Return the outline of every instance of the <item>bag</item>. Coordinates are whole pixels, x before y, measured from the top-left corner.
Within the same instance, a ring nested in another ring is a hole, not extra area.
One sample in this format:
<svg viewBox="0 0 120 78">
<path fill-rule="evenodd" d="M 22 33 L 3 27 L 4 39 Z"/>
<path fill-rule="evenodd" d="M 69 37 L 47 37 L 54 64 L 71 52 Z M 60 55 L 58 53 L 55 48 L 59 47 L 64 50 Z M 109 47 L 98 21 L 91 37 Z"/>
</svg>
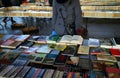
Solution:
<svg viewBox="0 0 120 78">
<path fill-rule="evenodd" d="M 69 25 L 71 24 L 69 24 L 65 26 L 65 31 L 66 29 L 67 34 L 74 35 L 76 33 L 75 29 L 75 25 L 73 24 Z"/>
<path fill-rule="evenodd" d="M 80 35 L 84 38 L 86 38 L 88 34 L 88 32 L 87 28 L 83 27 L 81 27 L 76 30 L 76 34 Z"/>
</svg>

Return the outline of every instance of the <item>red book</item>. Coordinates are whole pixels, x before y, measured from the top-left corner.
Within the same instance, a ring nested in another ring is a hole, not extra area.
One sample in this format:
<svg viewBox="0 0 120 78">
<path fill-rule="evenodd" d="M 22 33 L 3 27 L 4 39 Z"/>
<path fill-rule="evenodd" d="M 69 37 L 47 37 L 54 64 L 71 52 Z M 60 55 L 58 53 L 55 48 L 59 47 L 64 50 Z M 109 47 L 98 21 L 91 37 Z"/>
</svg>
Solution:
<svg viewBox="0 0 120 78">
<path fill-rule="evenodd" d="M 111 48 L 110 51 L 113 56 L 120 57 L 120 50 L 119 49 Z"/>
<path fill-rule="evenodd" d="M 112 67 L 106 67 L 106 72 L 109 73 L 120 73 L 120 69 Z"/>
</svg>

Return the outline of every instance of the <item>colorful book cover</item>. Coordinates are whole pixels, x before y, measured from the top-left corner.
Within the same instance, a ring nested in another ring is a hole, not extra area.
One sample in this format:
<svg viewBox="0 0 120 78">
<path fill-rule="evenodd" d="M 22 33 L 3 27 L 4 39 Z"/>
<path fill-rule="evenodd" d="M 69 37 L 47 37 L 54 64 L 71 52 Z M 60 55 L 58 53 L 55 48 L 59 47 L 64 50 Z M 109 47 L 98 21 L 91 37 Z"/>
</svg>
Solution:
<svg viewBox="0 0 120 78">
<path fill-rule="evenodd" d="M 35 58 L 32 60 L 30 60 L 31 62 L 42 63 L 47 54 L 41 54 L 43 53 L 39 54 L 35 54 Z"/>
<path fill-rule="evenodd" d="M 26 41 L 24 42 L 19 46 L 22 48 L 28 48 L 30 47 L 35 43 L 30 41 Z"/>
<path fill-rule="evenodd" d="M 67 45 L 67 46 L 64 50 L 63 52 L 62 50 L 62 55 L 74 56 L 76 54 L 77 50 L 77 46 L 75 45 Z"/>
<path fill-rule="evenodd" d="M 106 61 L 116 62 L 118 60 L 113 56 L 109 55 L 105 55 L 97 54 L 97 60 L 101 60 Z"/>
<path fill-rule="evenodd" d="M 24 66 L 22 70 L 16 75 L 16 77 L 20 77 L 21 78 L 25 77 L 25 76 L 27 73 L 31 68 L 30 66 Z"/>
<path fill-rule="evenodd" d="M 88 46 L 91 46 L 96 47 L 100 46 L 100 40 L 95 38 L 89 38 L 88 42 Z"/>
<path fill-rule="evenodd" d="M 37 53 L 50 53 L 51 49 L 52 50 L 46 43 L 45 45 L 41 45 L 39 49 L 36 50 Z"/>
<path fill-rule="evenodd" d="M 119 49 L 111 48 L 110 47 L 110 51 L 113 56 L 120 57 L 120 50 Z"/>
<path fill-rule="evenodd" d="M 43 63 L 44 64 L 53 65 L 55 61 L 55 60 L 57 57 L 57 55 L 53 54 L 46 54 L 48 55 L 44 58 Z"/>
</svg>

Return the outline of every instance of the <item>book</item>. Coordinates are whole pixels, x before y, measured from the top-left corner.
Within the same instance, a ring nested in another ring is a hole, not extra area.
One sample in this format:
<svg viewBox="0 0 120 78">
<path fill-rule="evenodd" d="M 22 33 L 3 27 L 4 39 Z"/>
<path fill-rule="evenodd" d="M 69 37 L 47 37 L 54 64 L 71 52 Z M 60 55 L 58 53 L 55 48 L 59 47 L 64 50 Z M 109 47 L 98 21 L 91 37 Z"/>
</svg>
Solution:
<svg viewBox="0 0 120 78">
<path fill-rule="evenodd" d="M 33 78 L 35 74 L 35 73 L 37 70 L 37 68 L 33 67 L 28 71 L 28 72 L 25 77 L 26 78 Z"/>
<path fill-rule="evenodd" d="M 29 53 L 27 54 L 32 53 L 32 54 L 36 53 L 36 50 L 39 49 L 39 46 L 31 46 L 33 47 L 26 48 L 24 51 L 24 53 Z"/>
<path fill-rule="evenodd" d="M 44 74 L 47 69 L 41 69 L 41 70 L 38 76 L 36 77 L 38 78 L 42 78 Z"/>
<path fill-rule="evenodd" d="M 91 68 L 89 61 L 90 63 L 89 59 L 84 59 L 80 58 L 78 65 L 81 69 L 90 70 L 90 66 Z"/>
<path fill-rule="evenodd" d="M 25 76 L 27 73 L 31 68 L 30 66 L 24 66 L 20 72 L 16 75 L 16 77 L 20 77 L 21 78 L 25 77 Z"/>
<path fill-rule="evenodd" d="M 2 48 L 11 48 L 11 46 L 9 46 L 15 42 L 15 40 L 11 39 L 9 39 L 5 41 L 0 45 Z"/>
<path fill-rule="evenodd" d="M 30 47 L 35 43 L 30 41 L 27 41 L 23 42 L 20 46 L 20 48 L 28 48 Z"/>
<path fill-rule="evenodd" d="M 37 63 L 42 63 L 47 54 L 46 54 L 40 53 L 42 54 L 35 54 L 35 58 L 32 60 L 29 61 Z M 32 53 L 32 55 L 33 55 L 33 54 Z"/>
<path fill-rule="evenodd" d="M 38 67 L 33 76 L 33 78 L 37 78 L 37 77 L 41 71 L 40 67 L 39 69 Z"/>
<path fill-rule="evenodd" d="M 78 49 L 77 54 L 89 54 L 89 50 L 90 48 L 91 47 L 87 46 L 80 45 Z"/>
<path fill-rule="evenodd" d="M 72 35 L 74 36 L 69 35 L 66 35 L 62 36 L 62 37 L 59 42 L 61 43 L 65 43 L 78 44 L 82 44 L 83 40 L 82 36 L 78 35 Z"/>
<path fill-rule="evenodd" d="M 40 36 L 31 35 L 28 39 L 28 41 L 35 42 L 36 42 L 36 41 L 39 37 Z"/>
<path fill-rule="evenodd" d="M 66 64 L 67 56 L 65 55 L 60 55 L 62 54 L 58 55 L 54 63 L 56 65 L 65 65 Z"/>
<path fill-rule="evenodd" d="M 112 42 L 110 38 L 103 38 L 98 40 L 100 40 L 100 47 L 105 48 L 112 48 L 113 43 Z"/>
<path fill-rule="evenodd" d="M 46 41 L 48 44 L 53 44 L 54 42 L 54 44 L 58 42 L 60 38 L 59 35 L 56 35 L 52 36 L 47 36 Z"/>
<path fill-rule="evenodd" d="M 8 65 L 10 66 L 5 67 L 5 69 L 0 72 L 0 77 L 4 77 L 6 73 L 7 74 L 14 66 L 12 65 Z"/>
<path fill-rule="evenodd" d="M 55 60 L 57 57 L 57 55 L 55 54 L 47 54 L 43 61 L 43 64 L 53 65 L 55 61 Z"/>
<path fill-rule="evenodd" d="M 60 51 L 58 50 L 54 49 L 49 53 L 51 54 L 55 54 L 56 55 L 60 54 Z"/>
<path fill-rule="evenodd" d="M 30 36 L 31 35 L 16 35 L 18 36 L 15 40 L 15 41 L 19 41 L 23 42 L 27 40 Z"/>
<path fill-rule="evenodd" d="M 45 45 L 41 45 L 39 49 L 36 50 L 37 53 L 50 53 L 51 49 L 52 50 L 46 43 Z"/>
<path fill-rule="evenodd" d="M 116 48 L 110 48 L 110 51 L 112 55 L 116 57 L 120 57 L 120 50 Z"/>
<path fill-rule="evenodd" d="M 102 54 L 101 49 L 100 47 L 90 47 L 90 51 L 89 49 L 90 54 L 93 54 L 91 55 L 96 54 Z"/>
<path fill-rule="evenodd" d="M 47 43 L 46 38 L 47 40 L 47 36 L 42 35 L 38 37 L 36 41 L 36 43 L 40 43 L 43 44 Z"/>
<path fill-rule="evenodd" d="M 69 56 L 66 61 L 66 64 L 69 65 L 78 65 L 78 63 L 80 59 L 78 56 Z"/>
<path fill-rule="evenodd" d="M 95 38 L 89 38 L 88 42 L 88 46 L 91 46 L 96 47 L 100 46 L 100 40 Z"/>
<path fill-rule="evenodd" d="M 118 60 L 113 56 L 109 55 L 105 55 L 97 54 L 97 60 L 109 61 L 116 62 Z"/>
<path fill-rule="evenodd" d="M 4 76 L 8 78 L 9 77 L 14 73 L 17 68 L 17 66 L 15 66 Z"/>
<path fill-rule="evenodd" d="M 21 44 L 23 42 L 17 41 L 16 41 L 9 45 L 10 48 L 14 49 L 18 48 Z"/>
<path fill-rule="evenodd" d="M 19 53 L 11 52 L 7 52 L 7 53 L 2 59 L 0 62 L 3 64 L 12 64 L 12 63 L 19 55 Z"/>
<path fill-rule="evenodd" d="M 59 75 L 60 71 L 58 70 L 57 69 L 54 73 L 52 78 L 59 78 Z"/>
<path fill-rule="evenodd" d="M 54 70 L 52 69 L 47 69 L 44 74 L 43 77 L 44 78 L 52 78 L 52 76 L 54 72 Z"/>
<path fill-rule="evenodd" d="M 76 54 L 77 50 L 77 46 L 75 45 L 66 45 L 68 46 L 64 49 L 65 50 L 61 52 L 62 55 L 73 56 Z"/>
<path fill-rule="evenodd" d="M 15 69 L 14 73 L 11 74 L 10 77 L 11 78 L 17 77 L 16 76 L 23 68 L 23 66 L 17 66 L 16 71 Z"/>
</svg>

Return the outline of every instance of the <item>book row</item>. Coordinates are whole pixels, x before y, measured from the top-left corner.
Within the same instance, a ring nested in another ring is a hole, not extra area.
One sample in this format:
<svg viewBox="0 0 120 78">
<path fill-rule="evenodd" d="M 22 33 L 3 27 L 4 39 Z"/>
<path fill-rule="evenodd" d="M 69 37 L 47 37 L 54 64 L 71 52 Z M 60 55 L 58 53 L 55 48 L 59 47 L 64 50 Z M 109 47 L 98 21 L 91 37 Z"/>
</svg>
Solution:
<svg viewBox="0 0 120 78">
<path fill-rule="evenodd" d="M 81 72 L 69 71 L 67 67 L 66 69 L 68 70 L 62 70 L 56 69 L 58 70 L 52 69 L 38 68 L 33 67 L 29 66 L 21 66 L 7 65 L 1 65 L 0 68 L 0 77 L 7 78 L 5 77 L 9 78 L 7 77 L 14 78 L 19 78 L 17 77 L 22 78 L 72 78 L 70 77 L 75 78 L 77 78 L 84 77 L 85 73 L 83 72 Z"/>
</svg>

